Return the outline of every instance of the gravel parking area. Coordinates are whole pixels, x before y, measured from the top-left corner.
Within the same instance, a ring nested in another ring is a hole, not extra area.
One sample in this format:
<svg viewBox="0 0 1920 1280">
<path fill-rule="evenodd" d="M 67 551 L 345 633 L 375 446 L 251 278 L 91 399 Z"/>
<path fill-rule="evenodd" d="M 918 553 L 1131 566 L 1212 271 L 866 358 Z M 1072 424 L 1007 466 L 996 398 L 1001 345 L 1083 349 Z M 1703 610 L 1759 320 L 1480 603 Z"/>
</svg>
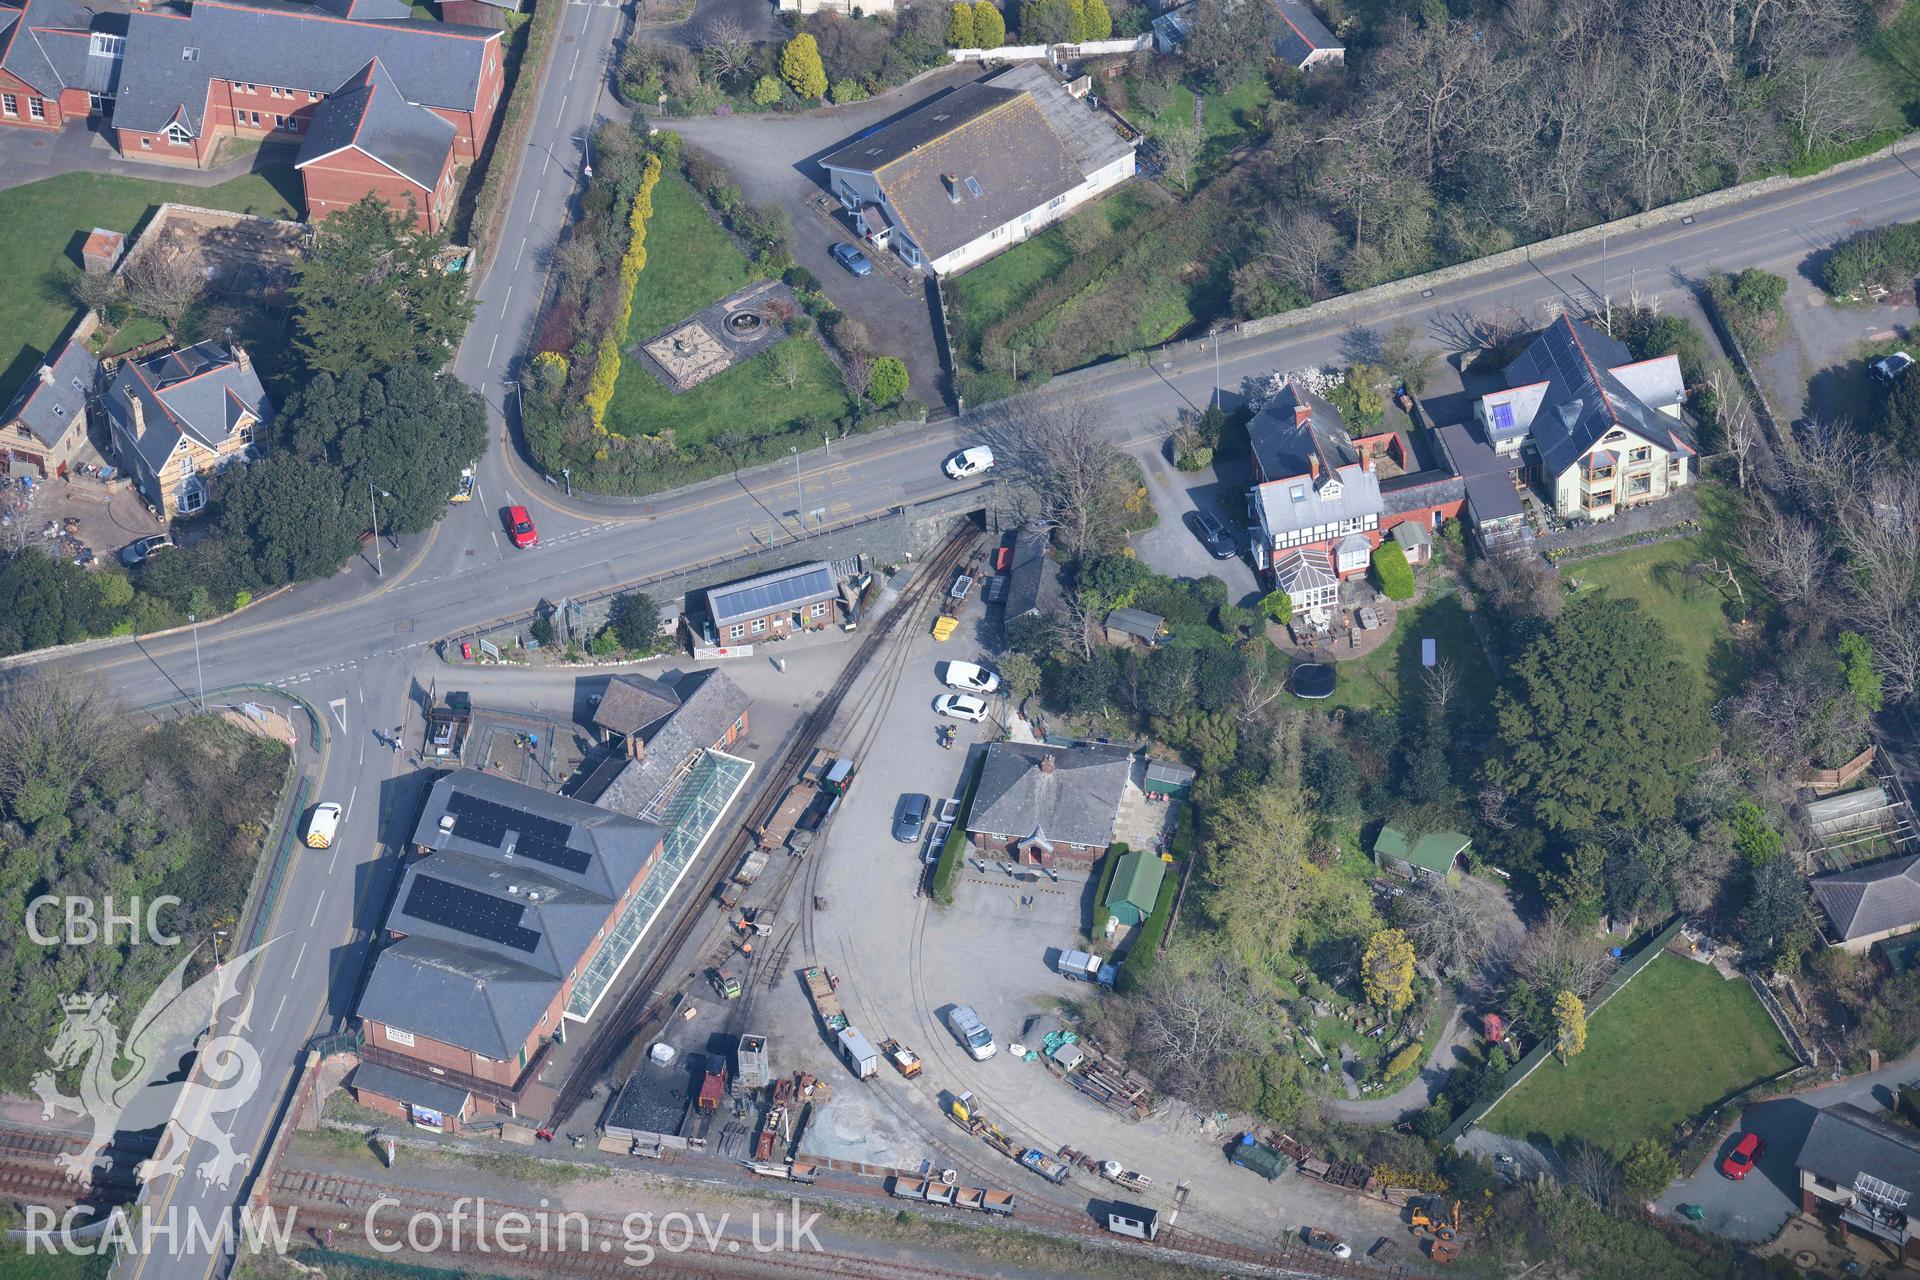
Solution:
<svg viewBox="0 0 1920 1280">
<path fill-rule="evenodd" d="M 1790 275 L 1786 305 L 1789 327 L 1774 350 L 1757 355 L 1757 370 L 1772 406 L 1783 426 L 1806 418 L 1859 420 L 1872 404 L 1872 386 L 1863 357 L 1869 350 L 1891 345 L 1896 338 L 1910 334 L 1920 315 L 1911 294 L 1892 296 L 1878 305 L 1836 306 L 1819 287 L 1801 274 Z"/>
</svg>

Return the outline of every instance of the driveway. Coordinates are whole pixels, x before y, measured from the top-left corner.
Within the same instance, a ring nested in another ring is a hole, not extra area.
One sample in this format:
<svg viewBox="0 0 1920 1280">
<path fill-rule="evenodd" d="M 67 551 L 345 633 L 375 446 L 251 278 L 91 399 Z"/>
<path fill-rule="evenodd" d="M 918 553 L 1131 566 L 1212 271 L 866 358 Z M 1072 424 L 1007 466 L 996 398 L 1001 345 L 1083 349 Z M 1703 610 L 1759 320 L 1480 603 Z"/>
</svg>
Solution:
<svg viewBox="0 0 1920 1280">
<path fill-rule="evenodd" d="M 1139 558 L 1156 572 L 1179 577 L 1218 577 L 1227 584 L 1229 601 L 1242 605 L 1255 604 L 1262 593 L 1246 550 L 1249 541 L 1246 497 L 1251 484 L 1251 473 L 1244 457 L 1195 472 L 1179 472 L 1168 459 L 1169 447 L 1163 437 L 1155 436 L 1130 449 L 1143 471 L 1153 504 L 1160 517 L 1157 527 L 1134 536 L 1132 543 Z M 1194 511 L 1210 512 L 1222 520 L 1235 537 L 1240 553 L 1228 560 L 1215 559 L 1187 524 L 1187 516 Z"/>
<path fill-rule="evenodd" d="M 162 163 L 145 163 L 124 159 L 106 137 L 94 129 L 76 124 L 56 131 L 21 128 L 0 128 L 0 190 L 9 189 L 63 174 L 77 172 L 98 173 L 200 187 L 213 187 L 252 171 L 263 162 L 288 163 L 292 152 L 281 147 L 266 147 L 203 170 Z"/>
<path fill-rule="evenodd" d="M 1707 1213 L 1701 1225 L 1710 1231 L 1745 1243 L 1771 1239 L 1799 1208 L 1797 1157 L 1817 1111 L 1849 1101 L 1871 1112 L 1890 1106 L 1896 1085 L 1920 1079 L 1920 1053 L 1875 1071 L 1794 1096 L 1749 1107 L 1698 1170 L 1671 1185 L 1657 1201 L 1657 1208 L 1672 1215 L 1680 1203 L 1699 1204 Z M 1739 1137 L 1750 1131 L 1759 1134 L 1767 1146 L 1754 1171 L 1737 1183 L 1720 1175 L 1719 1164 Z"/>
<path fill-rule="evenodd" d="M 726 165 L 748 202 L 777 204 L 791 215 L 794 258 L 815 275 L 836 307 L 863 322 L 878 353 L 900 356 L 909 368 L 911 396 L 935 407 L 948 403 L 931 288 L 907 292 L 879 271 L 863 279 L 852 276 L 829 256 L 832 243 L 857 238 L 843 217 L 831 226 L 817 209 L 817 202 L 828 193 L 819 159 L 862 131 L 889 121 L 933 97 L 980 76 L 977 66 L 941 69 L 869 102 L 820 109 L 797 115 L 750 115 L 714 116 L 659 122 Z"/>
</svg>

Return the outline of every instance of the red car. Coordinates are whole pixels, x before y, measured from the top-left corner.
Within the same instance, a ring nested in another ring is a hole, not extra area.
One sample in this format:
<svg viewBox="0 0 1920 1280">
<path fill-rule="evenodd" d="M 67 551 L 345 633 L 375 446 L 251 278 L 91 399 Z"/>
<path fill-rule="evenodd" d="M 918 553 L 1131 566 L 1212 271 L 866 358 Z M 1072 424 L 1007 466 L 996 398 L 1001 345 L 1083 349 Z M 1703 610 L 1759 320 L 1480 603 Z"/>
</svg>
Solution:
<svg viewBox="0 0 1920 1280">
<path fill-rule="evenodd" d="M 524 549 L 536 546 L 538 539 L 538 533 L 525 507 L 516 505 L 507 509 L 505 519 L 511 541 L 516 547 Z"/>
<path fill-rule="evenodd" d="M 1764 1143 L 1758 1134 L 1750 1133 L 1744 1136 L 1722 1162 L 1721 1171 L 1724 1176 L 1732 1180 L 1742 1180 L 1750 1172 L 1765 1149 Z"/>
</svg>

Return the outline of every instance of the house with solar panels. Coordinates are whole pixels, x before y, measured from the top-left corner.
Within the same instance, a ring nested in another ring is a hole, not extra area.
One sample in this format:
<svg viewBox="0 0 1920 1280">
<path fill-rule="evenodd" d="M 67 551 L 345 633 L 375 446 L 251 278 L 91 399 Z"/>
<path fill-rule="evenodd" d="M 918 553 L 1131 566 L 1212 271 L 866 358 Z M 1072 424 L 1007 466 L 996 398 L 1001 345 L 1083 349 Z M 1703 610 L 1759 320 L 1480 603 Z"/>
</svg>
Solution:
<svg viewBox="0 0 1920 1280">
<path fill-rule="evenodd" d="M 443 776 L 433 788 L 420 817 L 357 1012 L 363 1043 L 361 1072 L 347 1083 L 362 1102 L 426 1127 L 451 1129 L 484 1104 L 511 1115 L 567 1022 L 589 1020 L 682 871 L 667 868 L 667 824 L 610 811 L 477 770 L 463 769 Z M 447 1089 L 458 1089 L 466 1099 L 454 1107 Z"/>
<path fill-rule="evenodd" d="M 1625 508 L 1664 499 L 1691 484 L 1699 446 L 1683 408 L 1685 389 L 1676 355 L 1636 361 L 1623 343 L 1583 322 L 1564 315 L 1539 334 L 1503 372 L 1508 389 L 1482 396 L 1474 411 L 1488 442 L 1498 455 L 1522 457 L 1560 518 L 1607 519 Z"/>
<path fill-rule="evenodd" d="M 840 591 L 832 565 L 816 560 L 715 587 L 699 592 L 702 608 L 688 620 L 699 645 L 735 646 L 782 638 L 799 631 L 823 628 L 831 622 Z"/>
</svg>

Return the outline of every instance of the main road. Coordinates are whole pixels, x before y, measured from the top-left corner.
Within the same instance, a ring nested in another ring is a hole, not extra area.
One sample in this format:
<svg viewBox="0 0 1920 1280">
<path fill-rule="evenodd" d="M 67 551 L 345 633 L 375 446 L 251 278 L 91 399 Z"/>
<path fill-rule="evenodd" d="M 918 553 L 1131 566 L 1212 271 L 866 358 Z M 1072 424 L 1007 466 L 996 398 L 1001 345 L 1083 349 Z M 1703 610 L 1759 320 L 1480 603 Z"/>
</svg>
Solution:
<svg viewBox="0 0 1920 1280">
<path fill-rule="evenodd" d="M 299 854 L 271 932 L 279 938 L 259 960 L 250 1034 L 269 1071 L 254 1099 L 225 1119 L 242 1150 L 257 1154 L 304 1043 L 346 1016 L 393 862 L 381 853 L 403 840 L 412 805 L 404 762 L 374 739 L 414 715 L 413 681 L 432 639 L 552 599 L 583 594 L 797 537 L 797 512 L 825 506 L 835 524 L 954 490 L 938 469 L 942 457 L 980 427 L 974 414 L 916 432 L 843 440 L 803 455 L 800 466 L 767 469 L 638 502 L 570 496 L 530 470 L 506 443 L 505 397 L 543 289 L 552 242 L 580 188 L 583 134 L 606 110 L 606 66 L 621 12 L 604 1 L 571 3 L 563 19 L 552 73 L 538 98 L 519 180 L 492 265 L 477 283 L 477 316 L 455 360 L 456 373 L 490 399 L 498 440 L 481 467 L 478 500 L 453 511 L 382 579 L 359 563 L 331 581 L 302 586 L 254 609 L 187 634 L 128 641 L 44 659 L 83 670 L 138 705 L 196 691 L 201 672 L 212 686 L 268 683 L 305 697 L 327 724 L 328 742 L 317 796 L 347 805 L 336 855 Z M 1431 297 L 1412 296 L 1365 318 L 1374 327 L 1411 323 L 1442 344 L 1471 315 L 1580 306 L 1632 279 L 1643 294 L 1672 288 L 1710 267 L 1790 266 L 1854 228 L 1920 217 L 1920 176 L 1899 156 L 1795 186 L 1755 194 L 1684 222 L 1676 218 L 1599 244 L 1457 279 Z M 1154 447 L 1180 412 L 1207 403 L 1216 383 L 1211 359 L 1134 368 L 1123 363 L 1074 377 L 1066 394 L 1099 407 L 1113 435 L 1135 451 Z M 1226 341 L 1219 352 L 1219 383 L 1234 389 L 1246 377 L 1335 361 L 1353 321 L 1315 320 L 1265 337 Z M 205 1187 L 190 1173 L 149 1188 L 151 1206 L 217 1216 L 232 1203 L 232 1191 Z M 216 1261 L 208 1251 L 179 1247 L 134 1261 L 131 1280 L 204 1280 Z M 539 547 L 515 552 L 500 536 L 499 509 L 513 502 L 533 508 L 542 534 Z M 1033 401 L 1025 397 L 988 411 L 1017 418 Z"/>
</svg>

